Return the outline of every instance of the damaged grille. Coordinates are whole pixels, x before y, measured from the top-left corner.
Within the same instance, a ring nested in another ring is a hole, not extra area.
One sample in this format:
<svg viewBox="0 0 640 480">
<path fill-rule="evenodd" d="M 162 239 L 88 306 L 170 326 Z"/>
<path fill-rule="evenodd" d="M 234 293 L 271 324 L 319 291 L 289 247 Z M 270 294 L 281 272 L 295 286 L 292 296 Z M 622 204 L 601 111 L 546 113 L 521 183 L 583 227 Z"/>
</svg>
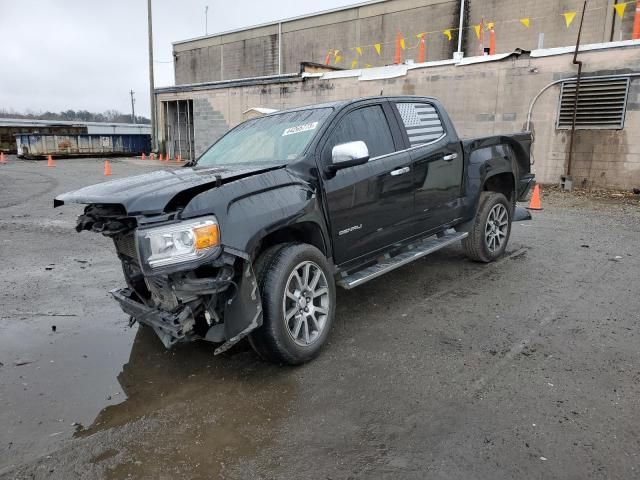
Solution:
<svg viewBox="0 0 640 480">
<path fill-rule="evenodd" d="M 125 256 L 133 260 L 137 260 L 138 256 L 135 241 L 135 236 L 133 231 L 128 233 L 114 236 L 114 242 L 116 250 L 119 255 Z"/>
</svg>

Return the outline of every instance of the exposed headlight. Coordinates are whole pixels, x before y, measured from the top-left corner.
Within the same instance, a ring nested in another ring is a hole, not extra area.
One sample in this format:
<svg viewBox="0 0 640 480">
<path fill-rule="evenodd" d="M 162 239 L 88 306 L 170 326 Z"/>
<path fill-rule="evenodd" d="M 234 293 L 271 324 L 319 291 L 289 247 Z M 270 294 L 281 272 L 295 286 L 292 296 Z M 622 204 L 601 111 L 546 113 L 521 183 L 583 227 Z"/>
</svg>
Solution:
<svg viewBox="0 0 640 480">
<path fill-rule="evenodd" d="M 186 221 L 176 224 L 152 228 L 138 231 L 138 245 L 142 261 L 154 268 L 200 259 L 208 254 L 220 244 L 220 233 L 216 217 L 210 216 L 190 221 Z"/>
</svg>

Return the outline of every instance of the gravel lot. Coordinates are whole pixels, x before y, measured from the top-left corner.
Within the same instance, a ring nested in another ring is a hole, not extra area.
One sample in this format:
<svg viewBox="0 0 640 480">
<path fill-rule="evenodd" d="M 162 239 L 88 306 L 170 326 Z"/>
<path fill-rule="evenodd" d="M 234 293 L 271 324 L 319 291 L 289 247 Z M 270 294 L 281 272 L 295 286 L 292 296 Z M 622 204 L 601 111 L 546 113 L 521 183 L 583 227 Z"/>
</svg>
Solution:
<svg viewBox="0 0 640 480">
<path fill-rule="evenodd" d="M 382 479 L 640 478 L 640 204 L 637 196 L 567 194 L 543 189 L 543 211 L 534 213 L 534 220 L 515 224 L 507 256 L 491 266 L 467 261 L 456 245 L 348 292 L 338 290 L 337 322 L 329 345 L 315 362 L 294 369 L 263 364 L 245 344 L 215 358 L 211 344 L 190 344 L 167 352 L 149 329 L 128 328 L 127 319 L 107 292 L 124 282 L 110 239 L 73 229 L 80 205 L 52 209 L 53 195 L 103 180 L 101 159 L 58 160 L 55 168 L 10 157 L 0 169 L 0 478 L 244 478 Z M 167 167 L 154 161 L 115 159 L 112 179 Z"/>
</svg>

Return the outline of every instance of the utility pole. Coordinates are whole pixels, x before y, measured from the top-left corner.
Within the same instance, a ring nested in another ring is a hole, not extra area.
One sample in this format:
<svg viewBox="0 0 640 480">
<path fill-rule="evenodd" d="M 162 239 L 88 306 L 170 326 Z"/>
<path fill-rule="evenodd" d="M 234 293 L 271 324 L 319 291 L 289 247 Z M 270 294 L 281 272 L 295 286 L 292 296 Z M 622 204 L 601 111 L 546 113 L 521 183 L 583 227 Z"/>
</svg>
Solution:
<svg viewBox="0 0 640 480">
<path fill-rule="evenodd" d="M 132 90 L 130 90 L 131 101 L 132 115 L 132 123 L 135 124 L 136 122 L 135 110 L 134 103 L 135 105 L 135 100 L 134 96 L 135 92 Z"/>
<path fill-rule="evenodd" d="M 208 35 L 208 11 L 209 7 L 207 4 L 205 7 L 205 36 Z"/>
<path fill-rule="evenodd" d="M 153 44 L 152 21 L 152 11 L 151 0 L 147 0 L 148 14 L 148 42 L 149 64 L 150 97 L 150 102 L 151 134 L 151 144 L 152 150 L 157 150 L 156 125 L 157 121 L 156 114 L 154 88 L 153 53 Z"/>
</svg>

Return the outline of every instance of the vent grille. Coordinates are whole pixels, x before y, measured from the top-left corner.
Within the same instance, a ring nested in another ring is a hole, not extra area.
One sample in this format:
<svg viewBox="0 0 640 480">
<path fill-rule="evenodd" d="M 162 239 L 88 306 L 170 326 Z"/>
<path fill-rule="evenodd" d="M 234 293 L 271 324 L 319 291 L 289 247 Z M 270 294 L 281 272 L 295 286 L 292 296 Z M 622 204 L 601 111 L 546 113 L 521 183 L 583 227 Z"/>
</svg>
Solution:
<svg viewBox="0 0 640 480">
<path fill-rule="evenodd" d="M 113 238 L 116 248 L 118 254 L 123 255 L 133 260 L 137 260 L 137 251 L 135 243 L 135 237 L 132 231 L 128 233 L 117 235 Z"/>
<path fill-rule="evenodd" d="M 625 112 L 630 79 L 626 78 L 581 80 L 576 117 L 576 129 L 622 129 L 624 125 Z M 557 124 L 557 129 L 570 129 L 572 125 L 576 90 L 576 81 L 568 81 L 562 83 Z"/>
</svg>

